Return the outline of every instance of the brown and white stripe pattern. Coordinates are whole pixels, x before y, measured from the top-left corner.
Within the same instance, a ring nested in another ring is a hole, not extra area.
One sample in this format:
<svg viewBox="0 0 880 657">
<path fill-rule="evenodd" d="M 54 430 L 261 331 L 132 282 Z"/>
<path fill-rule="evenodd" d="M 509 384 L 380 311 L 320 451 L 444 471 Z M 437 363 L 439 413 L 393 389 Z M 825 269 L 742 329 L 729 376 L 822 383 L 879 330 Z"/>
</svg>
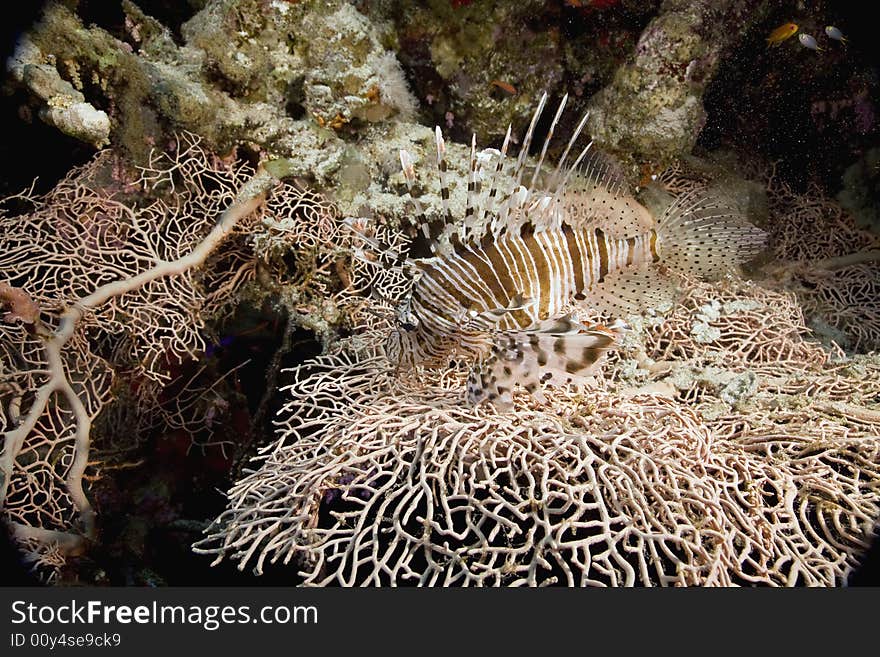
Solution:
<svg viewBox="0 0 880 657">
<path fill-rule="evenodd" d="M 402 171 L 415 211 L 415 218 L 434 256 L 415 259 L 388 249 L 367 235 L 358 236 L 383 259 L 404 266 L 417 275 L 411 293 L 398 308 L 398 328 L 389 339 L 389 356 L 400 364 L 442 366 L 458 356 L 476 359 L 468 381 L 468 399 L 510 405 L 513 387 L 519 385 L 535 395 L 541 386 L 585 382 L 626 325 L 615 320 L 610 327 L 582 325 L 565 316 L 575 306 L 597 310 L 618 319 L 674 299 L 676 283 L 668 272 L 712 277 L 755 254 L 763 246 L 764 234 L 713 196 L 693 193 L 675 201 L 658 220 L 626 191 L 623 176 L 606 156 L 590 153 L 591 145 L 577 146 L 587 118 L 583 116 L 554 166 L 546 166 L 552 138 L 568 98 L 563 96 L 533 166 L 527 166 L 530 147 L 548 97 L 543 94 L 523 139 L 514 141 L 510 127 L 500 149 L 477 150 L 475 137 L 471 139 L 465 213 L 456 218 L 451 211 L 446 145 L 439 127 L 435 131 L 440 209 L 429 222 L 416 190 L 415 158 L 406 149 L 400 152 Z M 510 145 L 520 143 L 516 159 L 507 156 Z M 647 267 L 659 261 L 662 252 L 665 268 Z"/>
<path fill-rule="evenodd" d="M 600 229 L 574 229 L 566 225 L 561 229 L 501 236 L 478 245 L 459 245 L 452 255 L 420 261 L 421 275 L 413 290 L 409 306 L 419 321 L 414 337 L 415 361 L 438 359 L 457 349 L 480 356 L 486 352 L 486 330 L 514 330 L 532 327 L 549 318 L 560 316 L 571 303 L 587 300 L 593 287 L 604 280 L 607 274 L 657 261 L 659 257 L 656 231 L 625 239 L 613 239 Z"/>
</svg>

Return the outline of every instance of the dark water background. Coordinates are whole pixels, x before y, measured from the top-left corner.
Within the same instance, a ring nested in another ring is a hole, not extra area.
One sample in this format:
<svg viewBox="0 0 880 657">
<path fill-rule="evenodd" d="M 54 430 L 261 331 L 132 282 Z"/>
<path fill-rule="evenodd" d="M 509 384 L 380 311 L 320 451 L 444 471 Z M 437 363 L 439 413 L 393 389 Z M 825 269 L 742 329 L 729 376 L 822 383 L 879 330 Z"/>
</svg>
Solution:
<svg viewBox="0 0 880 657">
<path fill-rule="evenodd" d="M 874 2 L 801 3 L 808 7 L 800 11 L 795 2 L 780 2 L 767 22 L 744 37 L 723 62 L 704 99 L 709 116 L 697 148 L 756 152 L 768 161 L 779 160 L 782 175 L 797 188 L 809 180 L 818 180 L 832 197 L 839 190 L 842 171 L 868 148 L 880 144 L 877 122 L 864 134 L 846 122 L 818 125 L 811 108 L 816 101 L 840 96 L 842 92 L 864 83 L 876 111 L 880 114 L 880 55 Z M 124 537 L 132 532 L 130 505 L 141 504 L 138 512 L 145 516 L 151 512 L 142 493 L 137 503 L 121 494 L 113 503 L 120 518 L 102 517 L 102 546 L 81 574 L 72 574 L 71 580 L 112 585 L 297 584 L 292 568 L 269 568 L 260 579 L 238 572 L 229 562 L 210 569 L 210 558 L 191 554 L 192 535 L 172 525 L 144 527 L 142 553 L 131 552 Z M 0 97 L 0 124 L 5 128 L 0 144 L 0 195 L 5 196 L 25 188 L 38 176 L 37 192 L 47 191 L 73 167 L 90 160 L 95 150 L 22 113 L 27 99 L 23 92 L 5 90 Z M 119 491 L 144 491 L 163 488 L 172 501 L 156 502 L 158 513 L 170 505 L 180 517 L 212 518 L 224 509 L 224 498 L 218 493 L 231 483 L 222 465 L 196 453 L 187 455 L 167 437 L 156 437 L 155 460 L 139 470 L 120 475 L 115 483 Z M 219 348 L 219 367 L 229 368 L 249 359 L 250 363 L 239 371 L 240 384 L 247 398 L 242 413 L 253 412 L 264 383 L 264 371 L 282 336 L 276 327 L 244 337 Z M 807 58 L 799 49 L 767 49 L 764 40 L 768 29 L 789 20 L 800 21 L 792 14 L 809 15 L 813 6 L 816 25 L 834 24 L 841 28 L 850 41 L 847 50 Z M 4 61 L 10 55 L 17 35 L 40 17 L 41 2 L 5 3 L 0 29 L 0 55 Z M 183 0 L 138 0 L 137 5 L 175 30 L 194 13 Z M 112 32 L 122 25 L 122 11 L 114 1 L 80 1 L 81 15 Z M 7 540 L 1 541 L 3 584 L 35 583 Z M 875 545 L 861 570 L 853 575 L 851 584 L 880 584 L 880 545 Z M 316 346 L 305 331 L 297 337 L 305 346 L 285 362 L 288 366 L 316 352 Z M 564 29 L 575 37 L 581 28 L 574 14 Z"/>
</svg>

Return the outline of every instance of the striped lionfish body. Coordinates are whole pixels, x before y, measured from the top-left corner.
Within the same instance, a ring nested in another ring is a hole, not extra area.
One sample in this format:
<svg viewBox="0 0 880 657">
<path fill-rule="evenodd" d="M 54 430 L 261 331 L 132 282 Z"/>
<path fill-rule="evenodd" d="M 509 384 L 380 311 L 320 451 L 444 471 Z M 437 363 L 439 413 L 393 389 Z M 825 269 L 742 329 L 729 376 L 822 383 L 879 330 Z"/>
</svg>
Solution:
<svg viewBox="0 0 880 657">
<path fill-rule="evenodd" d="M 434 342 L 433 338 L 445 334 L 460 334 L 461 345 L 479 357 L 484 346 L 481 336 L 485 330 L 509 331 L 538 326 L 545 320 L 562 316 L 572 308 L 572 302 L 584 302 L 596 284 L 602 283 L 609 273 L 658 260 L 656 231 L 630 238 L 612 239 L 600 228 L 572 228 L 566 225 L 559 229 L 503 236 L 484 245 L 463 246 L 447 257 L 428 260 L 420 264 L 421 275 L 414 288 L 410 302 L 412 310 L 420 320 L 420 326 L 427 340 L 421 340 L 427 346 Z M 469 341 L 466 331 L 468 325 L 476 330 L 474 341 Z"/>
<path fill-rule="evenodd" d="M 648 211 L 625 193 L 606 165 L 586 160 L 589 144 L 570 166 L 566 161 L 587 119 L 583 117 L 545 185 L 537 184 L 552 136 L 567 100 L 562 98 L 528 186 L 522 185 L 528 150 L 547 95 L 539 103 L 514 164 L 506 157 L 511 135 L 510 128 L 501 150 L 477 153 L 474 139 L 471 144 L 471 167 L 465 216 L 457 222 L 449 212 L 444 143 L 439 127 L 436 132 L 440 185 L 446 219 L 443 231 L 450 246 L 441 249 L 441 239 L 433 242 L 433 258 L 402 258 L 418 276 L 401 312 L 398 346 L 401 363 L 444 366 L 452 357 L 467 356 L 475 363 L 468 381 L 468 398 L 475 403 L 486 399 L 502 407 L 511 405 L 513 390 L 518 384 L 540 399 L 542 386 L 583 382 L 595 369 L 605 352 L 613 347 L 623 324 L 585 326 L 573 319 L 572 311 L 585 310 L 620 318 L 670 297 L 675 283 L 654 265 L 662 262 L 669 270 L 712 276 L 754 255 L 763 245 L 764 235 L 736 213 L 710 197 L 693 194 L 678 199 L 655 224 Z M 402 150 L 401 163 L 412 196 L 415 174 L 411 155 Z M 511 183 L 501 190 L 496 182 L 507 166 Z M 426 234 L 429 228 L 417 198 L 412 198 Z M 485 191 L 480 183 L 491 180 Z"/>
</svg>

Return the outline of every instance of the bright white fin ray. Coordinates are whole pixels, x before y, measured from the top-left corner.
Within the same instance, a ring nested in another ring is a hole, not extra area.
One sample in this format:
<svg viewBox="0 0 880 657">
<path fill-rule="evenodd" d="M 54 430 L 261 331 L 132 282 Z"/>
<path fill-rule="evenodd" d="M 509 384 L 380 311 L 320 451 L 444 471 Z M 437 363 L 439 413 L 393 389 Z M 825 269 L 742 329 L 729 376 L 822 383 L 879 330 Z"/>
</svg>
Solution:
<svg viewBox="0 0 880 657">
<path fill-rule="evenodd" d="M 436 125 L 435 130 L 435 136 L 437 155 L 437 164 L 440 182 L 441 201 L 444 219 L 447 225 L 451 225 L 453 221 L 450 208 L 449 199 L 449 192 L 445 158 L 446 152 L 445 144 L 440 127 Z"/>
<path fill-rule="evenodd" d="M 490 188 L 487 194 L 487 199 L 485 205 L 484 212 L 485 216 L 492 215 L 496 212 L 495 204 L 497 199 L 499 178 L 503 170 L 512 136 L 512 126 L 509 125 L 500 151 L 498 155 L 498 160 L 492 178 Z"/>
<path fill-rule="evenodd" d="M 559 179 L 564 167 L 569 154 L 580 136 L 584 128 L 589 117 L 589 113 L 585 113 L 570 138 L 561 156 L 553 173 L 553 179 Z M 582 159 L 586 152 L 592 144 L 591 141 L 582 152 L 580 159 Z M 554 196 L 558 197 L 561 193 L 561 185 Z"/>
<path fill-rule="evenodd" d="M 685 274 L 702 278 L 716 278 L 730 272 L 735 266 L 743 263 L 756 256 L 765 246 L 766 234 L 746 220 L 742 214 L 719 199 L 703 190 L 695 190 L 680 197 L 668 207 L 660 221 L 657 233 L 662 262 L 670 268 Z"/>
<path fill-rule="evenodd" d="M 466 230 L 471 230 L 474 226 L 474 221 L 475 207 L 478 201 L 479 193 L 478 183 L 479 177 L 476 147 L 476 135 L 474 134 L 471 141 L 470 171 L 468 179 L 468 185 L 464 223 Z"/>
<path fill-rule="evenodd" d="M 557 125 L 563 112 L 568 99 L 568 94 L 564 94 L 549 129 L 543 145 L 538 162 L 533 173 L 529 186 L 530 189 L 535 189 L 537 180 L 542 168 L 548 148 L 551 142 Z"/>
<path fill-rule="evenodd" d="M 400 150 L 399 154 L 402 170 L 407 187 L 416 212 L 418 224 L 421 226 L 423 233 L 426 238 L 430 238 L 429 224 L 422 205 L 418 198 L 412 195 L 415 178 L 414 161 L 412 156 L 407 150 Z"/>
<path fill-rule="evenodd" d="M 507 156 L 512 139 L 512 126 L 508 127 L 501 149 L 477 150 L 475 134 L 472 138 L 464 218 L 455 219 L 451 216 L 445 143 L 439 126 L 434 128 L 443 226 L 432 245 L 432 252 L 445 254 L 450 243 L 477 244 L 486 237 L 497 238 L 505 233 L 516 234 L 526 226 L 538 232 L 559 229 L 563 222 L 573 227 L 585 226 L 597 218 L 585 208 L 600 207 L 603 200 L 612 199 L 620 208 L 635 208 L 639 217 L 647 213 L 624 189 L 622 178 L 606 157 L 591 154 L 592 141 L 582 148 L 573 162 L 568 161 L 586 125 L 588 113 L 582 117 L 551 172 L 544 169 L 552 143 L 568 102 L 568 94 L 559 103 L 541 147 L 536 164 L 528 164 L 528 154 L 548 99 L 546 92 L 541 97 L 522 140 L 515 161 Z M 410 196 L 414 186 L 413 158 L 405 151 L 401 151 L 401 161 Z M 637 223 L 632 221 L 622 230 L 615 230 L 610 219 L 601 226 L 619 237 Z M 427 221 L 416 203 L 418 220 L 425 235 L 430 235 Z M 528 187 L 522 183 L 529 170 Z M 607 218 L 612 212 L 606 209 L 602 217 Z"/>
<path fill-rule="evenodd" d="M 549 230 L 560 229 L 563 223 L 574 229 L 587 228 L 600 228 L 612 237 L 623 238 L 642 234 L 656 227 L 654 218 L 650 211 L 636 200 L 618 163 L 611 156 L 598 152 L 588 144 L 571 167 L 555 171 L 548 177 L 546 186 L 557 206 L 552 214 L 547 214 L 540 218 L 547 223 L 542 229 Z"/>
<path fill-rule="evenodd" d="M 525 168 L 525 163 L 534 133 L 536 127 L 547 101 L 548 93 L 543 93 L 531 120 L 522 144 L 520 150 L 515 170 L 515 187 L 520 187 Z"/>
<path fill-rule="evenodd" d="M 487 310 L 480 313 L 474 313 L 470 321 L 461 328 L 465 331 L 478 330 L 490 331 L 495 329 L 500 321 L 508 314 L 527 308 L 534 304 L 535 300 L 531 298 L 525 298 L 520 294 L 516 294 L 510 301 L 506 307 Z"/>
</svg>

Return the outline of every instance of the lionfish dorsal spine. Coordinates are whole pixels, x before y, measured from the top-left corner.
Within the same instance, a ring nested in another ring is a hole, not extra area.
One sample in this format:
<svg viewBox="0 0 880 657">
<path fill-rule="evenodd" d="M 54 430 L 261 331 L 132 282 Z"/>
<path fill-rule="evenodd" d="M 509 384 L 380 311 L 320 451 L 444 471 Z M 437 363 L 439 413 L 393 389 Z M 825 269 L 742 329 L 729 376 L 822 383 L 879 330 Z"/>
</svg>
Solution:
<svg viewBox="0 0 880 657">
<path fill-rule="evenodd" d="M 525 167 L 525 163 L 535 131 L 537 124 L 545 106 L 548 96 L 545 91 L 542 95 L 537 108 L 533 115 L 522 143 L 518 157 L 515 170 L 515 188 L 521 186 Z"/>
<path fill-rule="evenodd" d="M 558 180 L 569 155 L 571 151 L 581 134 L 586 125 L 589 115 L 587 111 L 582 117 L 576 128 L 573 132 L 557 164 L 552 177 L 554 181 Z M 590 141 L 582 152 L 580 156 L 572 169 L 576 169 L 578 165 L 592 145 Z M 563 192 L 564 188 L 564 184 L 559 184 L 556 188 L 554 197 L 559 198 Z"/>
<path fill-rule="evenodd" d="M 565 94 L 562 99 L 552 121 L 542 147 L 538 162 L 535 168 L 529 184 L 529 189 L 535 189 L 546 155 L 548 149 L 552 140 L 553 135 L 564 109 L 568 99 L 568 94 Z"/>
<path fill-rule="evenodd" d="M 478 217 L 475 218 L 475 209 L 478 204 L 480 188 L 479 178 L 477 168 L 476 135 L 473 133 L 471 141 L 470 168 L 468 178 L 466 205 L 463 228 L 466 231 L 464 237 L 468 240 L 474 232 L 479 229 Z"/>
<path fill-rule="evenodd" d="M 495 206 L 496 196 L 498 192 L 498 182 L 505 165 L 506 158 L 512 136 L 512 125 L 508 125 L 507 131 L 500 151 L 499 151 L 496 165 L 492 176 L 489 190 L 486 197 L 486 201 L 481 222 L 485 222 L 485 217 L 491 215 L 495 212 Z"/>
<path fill-rule="evenodd" d="M 402 170 L 407 188 L 416 213 L 418 223 L 425 237 L 430 238 L 429 224 L 422 205 L 418 198 L 413 195 L 413 189 L 415 181 L 415 174 L 413 157 L 408 151 L 401 149 L 399 154 Z"/>
<path fill-rule="evenodd" d="M 439 175 L 442 212 L 447 226 L 454 224 L 450 207 L 446 155 L 446 148 L 440 127 L 436 125 L 435 130 L 435 138 L 437 154 L 437 164 Z"/>
</svg>

